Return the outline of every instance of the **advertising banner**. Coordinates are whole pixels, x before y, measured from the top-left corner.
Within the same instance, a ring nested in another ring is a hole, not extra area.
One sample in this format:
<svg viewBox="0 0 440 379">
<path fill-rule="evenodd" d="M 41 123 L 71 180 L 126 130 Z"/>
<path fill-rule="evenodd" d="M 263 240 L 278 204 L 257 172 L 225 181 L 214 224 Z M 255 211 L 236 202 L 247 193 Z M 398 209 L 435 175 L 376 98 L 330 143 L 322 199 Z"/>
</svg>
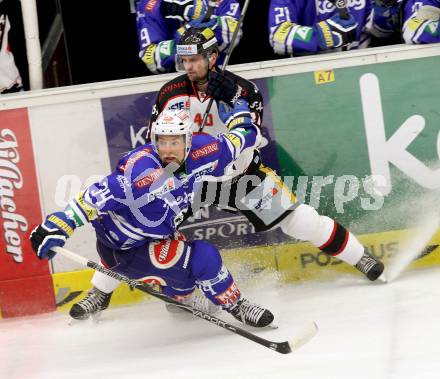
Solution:
<svg viewBox="0 0 440 379">
<path fill-rule="evenodd" d="M 32 227 L 41 222 L 41 210 L 31 138 L 28 119 L 27 109 L 17 109 L 0 112 L 0 206 L 1 210 L 0 233 L 0 310 L 3 317 L 10 317 L 19 315 L 39 313 L 54 309 L 54 301 L 51 277 L 49 273 L 48 262 L 38 260 L 32 251 L 28 237 Z"/>
<path fill-rule="evenodd" d="M 322 214 L 328 215 L 358 233 L 368 233 L 412 227 L 428 208 L 440 189 L 440 116 L 437 111 L 440 83 L 440 76 L 430 77 L 440 63 L 440 57 L 427 58 L 289 75 L 253 80 L 261 90 L 264 100 L 263 133 L 267 143 L 262 149 L 263 162 L 278 172 L 300 200 L 313 206 Z M 102 100 L 107 138 L 113 166 L 122 153 L 144 142 L 155 92 Z M 289 239 L 278 230 L 256 234 L 243 215 L 221 212 L 211 207 L 201 211 L 197 219 L 190 219 L 181 228 L 190 239 L 208 239 L 222 248 L 261 245 L 284 242 Z M 404 215 L 412 213 L 412 224 Z"/>
<path fill-rule="evenodd" d="M 117 162 L 124 153 L 140 145 L 145 143 L 148 124 L 150 120 L 151 110 L 156 99 L 157 92 L 151 92 L 143 94 L 115 97 L 102 100 L 102 106 L 109 152 L 112 167 L 115 167 Z M 209 240 L 221 248 L 229 248 L 264 245 L 287 240 L 281 232 L 277 231 L 269 233 L 255 233 L 254 228 L 242 214 L 221 211 L 214 207 L 210 207 L 201 210 L 198 215 L 187 220 L 180 228 L 188 239 L 200 239 Z M 276 149 L 276 144 L 274 132 L 266 79 L 254 80 L 261 92 L 266 106 L 264 110 L 263 125 L 264 146 L 261 150 L 263 162 L 269 162 L 272 169 L 279 171 L 279 166 Z"/>
<path fill-rule="evenodd" d="M 436 75 L 440 62 L 440 57 L 418 59 L 338 69 L 328 72 L 329 81 L 313 72 L 269 78 L 269 89 L 278 156 L 281 164 L 281 173 L 288 182 L 292 183 L 298 197 L 318 209 L 321 213 L 331 216 L 358 233 L 368 233 L 413 227 L 430 212 L 439 212 L 437 207 L 440 189 L 440 114 L 437 110 L 440 96 L 440 76 Z"/>
</svg>

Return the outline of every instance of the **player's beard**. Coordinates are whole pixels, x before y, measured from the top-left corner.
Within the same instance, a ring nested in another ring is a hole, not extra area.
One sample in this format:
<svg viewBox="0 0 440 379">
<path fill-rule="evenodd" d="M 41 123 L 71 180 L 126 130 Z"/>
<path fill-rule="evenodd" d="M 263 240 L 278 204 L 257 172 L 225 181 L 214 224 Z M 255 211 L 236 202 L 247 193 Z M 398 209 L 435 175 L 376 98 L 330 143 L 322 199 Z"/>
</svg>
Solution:
<svg viewBox="0 0 440 379">
<path fill-rule="evenodd" d="M 202 75 L 194 73 L 189 73 L 188 76 L 191 81 L 196 83 L 198 85 L 202 85 L 206 83 L 207 81 L 207 74 Z"/>
<path fill-rule="evenodd" d="M 187 73 L 188 77 L 191 81 L 196 83 L 196 85 L 201 86 L 202 86 L 207 83 L 208 79 L 208 74 L 209 70 L 208 67 L 208 63 L 207 66 L 204 68 L 203 73 L 197 73 L 195 72 L 191 73 Z"/>
<path fill-rule="evenodd" d="M 169 157 L 164 157 L 162 160 L 165 165 L 166 166 L 171 163 L 174 164 L 179 164 L 177 165 L 181 166 L 183 162 L 181 161 L 176 157 L 172 156 L 167 156 Z"/>
</svg>

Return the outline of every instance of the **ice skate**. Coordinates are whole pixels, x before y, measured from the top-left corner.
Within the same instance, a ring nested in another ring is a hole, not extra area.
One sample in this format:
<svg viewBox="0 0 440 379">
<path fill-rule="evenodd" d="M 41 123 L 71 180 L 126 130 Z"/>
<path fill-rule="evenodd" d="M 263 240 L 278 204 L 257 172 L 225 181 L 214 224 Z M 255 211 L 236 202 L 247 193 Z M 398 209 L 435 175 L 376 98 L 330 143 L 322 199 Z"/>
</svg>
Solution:
<svg viewBox="0 0 440 379">
<path fill-rule="evenodd" d="M 374 281 L 379 278 L 383 274 L 384 268 L 384 264 L 372 255 L 365 250 L 363 255 L 356 265 L 354 267 L 358 269 L 361 272 L 366 275 L 369 280 Z"/>
<path fill-rule="evenodd" d="M 112 293 L 109 294 L 105 293 L 94 287 L 88 292 L 88 294 L 86 297 L 77 303 L 72 306 L 69 313 L 73 320 L 87 320 L 91 315 L 94 322 L 98 322 L 100 316 L 100 312 L 108 308 Z"/>
<path fill-rule="evenodd" d="M 273 322 L 274 318 L 273 314 L 269 310 L 249 301 L 248 299 L 242 298 L 237 303 L 227 310 L 234 318 L 243 323 L 251 326 L 260 328 L 268 326 Z"/>
</svg>

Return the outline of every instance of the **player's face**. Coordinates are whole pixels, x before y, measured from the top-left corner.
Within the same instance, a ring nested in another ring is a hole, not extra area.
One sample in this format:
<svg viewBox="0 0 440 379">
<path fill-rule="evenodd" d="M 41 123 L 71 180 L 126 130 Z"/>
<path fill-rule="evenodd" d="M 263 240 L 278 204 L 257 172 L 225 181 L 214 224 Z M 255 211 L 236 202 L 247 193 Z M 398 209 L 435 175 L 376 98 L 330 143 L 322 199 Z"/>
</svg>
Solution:
<svg viewBox="0 0 440 379">
<path fill-rule="evenodd" d="M 185 71 L 191 81 L 201 81 L 206 80 L 208 71 L 208 59 L 201 54 L 196 54 L 198 55 L 181 56 L 181 60 Z"/>
<path fill-rule="evenodd" d="M 159 156 L 163 163 L 167 165 L 172 162 L 176 163 L 180 165 L 183 163 L 185 156 L 185 148 L 186 148 L 184 136 L 168 136 L 160 135 L 156 137 L 156 147 L 158 151 Z"/>
</svg>

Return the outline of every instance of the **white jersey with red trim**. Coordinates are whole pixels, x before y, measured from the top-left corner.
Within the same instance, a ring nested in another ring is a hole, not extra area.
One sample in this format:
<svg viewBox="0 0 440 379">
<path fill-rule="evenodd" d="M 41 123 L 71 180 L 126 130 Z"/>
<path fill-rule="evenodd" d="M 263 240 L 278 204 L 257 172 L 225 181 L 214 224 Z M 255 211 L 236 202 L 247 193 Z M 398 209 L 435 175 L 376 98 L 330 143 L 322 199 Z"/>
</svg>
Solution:
<svg viewBox="0 0 440 379">
<path fill-rule="evenodd" d="M 195 87 L 194 83 L 190 81 L 186 74 L 178 77 L 166 83 L 159 91 L 152 113 L 150 125 L 155 121 L 160 113 L 165 109 L 186 109 L 192 115 L 194 122 L 194 132 L 198 132 L 210 99 L 210 97 L 199 91 Z M 242 89 L 241 97 L 249 103 L 251 114 L 254 124 L 260 127 L 263 115 L 263 102 L 261 94 L 257 86 L 253 83 L 226 70 L 225 75 L 239 85 Z M 222 133 L 227 132 L 227 128 L 220 118 L 216 101 L 214 101 L 210 110 L 203 132 L 215 137 Z M 226 174 L 228 176 L 235 176 L 242 173 L 247 169 L 253 158 L 253 151 L 244 151 L 238 160 L 231 166 Z"/>
</svg>

